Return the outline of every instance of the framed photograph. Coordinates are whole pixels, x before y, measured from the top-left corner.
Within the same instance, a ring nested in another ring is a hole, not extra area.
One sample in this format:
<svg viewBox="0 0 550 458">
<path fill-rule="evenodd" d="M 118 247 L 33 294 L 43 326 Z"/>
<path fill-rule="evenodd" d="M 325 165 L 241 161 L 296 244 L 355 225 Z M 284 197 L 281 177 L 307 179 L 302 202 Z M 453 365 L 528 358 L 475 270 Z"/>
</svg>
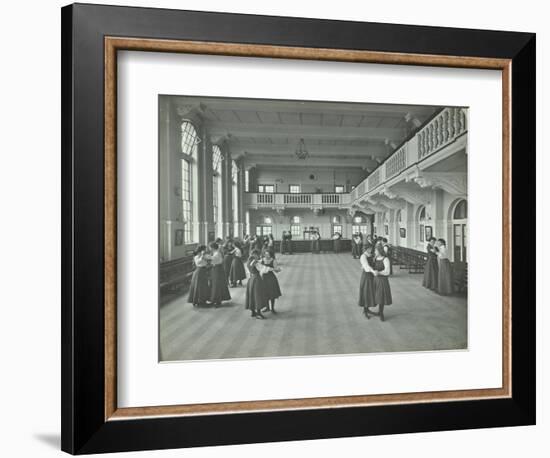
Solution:
<svg viewBox="0 0 550 458">
<path fill-rule="evenodd" d="M 425 226 L 425 241 L 429 241 L 433 236 L 433 227 L 431 226 Z"/>
<path fill-rule="evenodd" d="M 176 229 L 175 236 L 175 246 L 179 246 L 183 245 L 184 237 L 184 230 L 182 229 Z"/>
<path fill-rule="evenodd" d="M 62 229 L 62 449 L 77 454 L 535 424 L 535 264 L 519 253 L 520 240 L 535 238 L 535 34 L 524 33 L 76 4 L 62 8 Z M 370 265 L 380 274 L 368 276 L 357 259 L 383 233 L 390 247 L 382 250 L 394 261 L 390 276 L 385 261 L 375 256 Z M 331 239 L 335 220 L 343 237 L 335 250 Z M 432 235 L 443 240 L 426 253 L 426 242 Z M 283 237 L 290 227 L 293 237 L 290 246 Z M 485 274 L 488 257 L 497 268 Z M 350 243 L 354 233 L 361 233 L 361 243 Z"/>
</svg>

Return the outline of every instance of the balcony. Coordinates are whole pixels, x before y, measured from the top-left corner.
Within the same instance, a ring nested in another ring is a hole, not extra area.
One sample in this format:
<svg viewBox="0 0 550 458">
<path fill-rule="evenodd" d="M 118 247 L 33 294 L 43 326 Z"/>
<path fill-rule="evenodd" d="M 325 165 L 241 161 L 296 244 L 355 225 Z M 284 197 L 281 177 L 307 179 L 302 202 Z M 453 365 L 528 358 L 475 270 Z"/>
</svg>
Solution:
<svg viewBox="0 0 550 458">
<path fill-rule="evenodd" d="M 446 108 L 439 113 L 373 171 L 367 178 L 360 183 L 349 193 L 246 193 L 246 202 L 249 208 L 257 209 L 262 208 L 282 209 L 287 208 L 310 208 L 314 211 L 325 208 L 345 208 L 356 207 L 357 203 L 381 192 L 388 192 L 387 189 L 399 182 L 405 180 L 407 176 L 416 171 L 417 175 L 413 175 L 418 181 L 418 171 L 444 159 L 458 150 L 465 147 L 467 129 L 467 114 L 460 108 Z"/>
<path fill-rule="evenodd" d="M 348 208 L 351 201 L 350 194 L 340 193 L 245 193 L 245 201 L 248 207 L 253 209 L 266 208 L 278 209 L 281 208 L 308 208 L 314 210 L 326 208 Z"/>
</svg>

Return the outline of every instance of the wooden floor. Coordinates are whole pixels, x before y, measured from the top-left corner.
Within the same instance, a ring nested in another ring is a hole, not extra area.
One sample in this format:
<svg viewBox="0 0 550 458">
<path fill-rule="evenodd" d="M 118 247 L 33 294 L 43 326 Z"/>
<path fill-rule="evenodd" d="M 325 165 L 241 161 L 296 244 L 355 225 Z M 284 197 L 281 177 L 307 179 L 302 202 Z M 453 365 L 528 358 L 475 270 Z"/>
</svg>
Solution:
<svg viewBox="0 0 550 458">
<path fill-rule="evenodd" d="M 422 275 L 409 274 L 396 268 L 390 280 L 394 304 L 385 308 L 386 321 L 382 322 L 376 317 L 366 320 L 357 304 L 359 279 L 361 274 L 359 262 L 347 254 L 294 254 L 277 257 L 282 271 L 278 276 L 283 295 L 276 303 L 277 315 L 266 312 L 267 320 L 254 320 L 244 308 L 245 287 L 230 288 L 232 300 L 219 308 L 193 308 L 184 296 L 160 307 L 160 361 L 341 354 L 381 352 L 462 349 L 467 348 L 467 307 L 465 297 L 442 297 L 422 287 Z"/>
</svg>

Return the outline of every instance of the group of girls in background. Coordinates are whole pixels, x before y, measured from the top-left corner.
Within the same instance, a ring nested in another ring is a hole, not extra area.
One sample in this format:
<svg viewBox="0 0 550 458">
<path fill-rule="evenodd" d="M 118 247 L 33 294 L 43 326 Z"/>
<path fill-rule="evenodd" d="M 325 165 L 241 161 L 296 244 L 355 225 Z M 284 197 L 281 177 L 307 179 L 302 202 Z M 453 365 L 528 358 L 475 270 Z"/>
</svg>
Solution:
<svg viewBox="0 0 550 458">
<path fill-rule="evenodd" d="M 454 289 L 452 267 L 450 263 L 445 240 L 433 237 L 429 239 L 426 249 L 428 256 L 424 270 L 423 286 L 442 295 L 453 295 Z"/>
<path fill-rule="evenodd" d="M 390 285 L 388 277 L 391 275 L 391 260 L 388 255 L 384 244 L 381 240 L 373 244 L 371 243 L 364 245 L 364 250 L 360 257 L 360 261 L 362 272 L 360 281 L 358 305 L 363 308 L 363 314 L 368 320 L 372 316 L 378 316 L 381 321 L 385 321 L 384 310 L 385 306 L 392 304 L 392 297 Z M 377 310 L 371 310 L 377 307 Z"/>
</svg>

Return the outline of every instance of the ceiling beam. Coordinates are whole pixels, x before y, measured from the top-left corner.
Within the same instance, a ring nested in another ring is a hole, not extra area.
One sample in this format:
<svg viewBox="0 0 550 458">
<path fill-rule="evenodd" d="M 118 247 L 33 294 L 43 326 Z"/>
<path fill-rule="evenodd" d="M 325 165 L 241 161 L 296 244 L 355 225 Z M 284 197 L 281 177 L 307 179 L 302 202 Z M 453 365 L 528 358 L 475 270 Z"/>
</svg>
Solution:
<svg viewBox="0 0 550 458">
<path fill-rule="evenodd" d="M 222 123 L 209 123 L 207 128 L 210 135 L 214 142 L 218 141 L 221 137 L 230 139 L 234 136 L 249 138 L 288 138 L 294 140 L 298 140 L 302 137 L 305 141 L 314 139 L 325 140 L 395 140 L 399 141 L 407 135 L 406 129 L 400 128 L 356 127 L 339 127 L 271 124 Z"/>
</svg>

